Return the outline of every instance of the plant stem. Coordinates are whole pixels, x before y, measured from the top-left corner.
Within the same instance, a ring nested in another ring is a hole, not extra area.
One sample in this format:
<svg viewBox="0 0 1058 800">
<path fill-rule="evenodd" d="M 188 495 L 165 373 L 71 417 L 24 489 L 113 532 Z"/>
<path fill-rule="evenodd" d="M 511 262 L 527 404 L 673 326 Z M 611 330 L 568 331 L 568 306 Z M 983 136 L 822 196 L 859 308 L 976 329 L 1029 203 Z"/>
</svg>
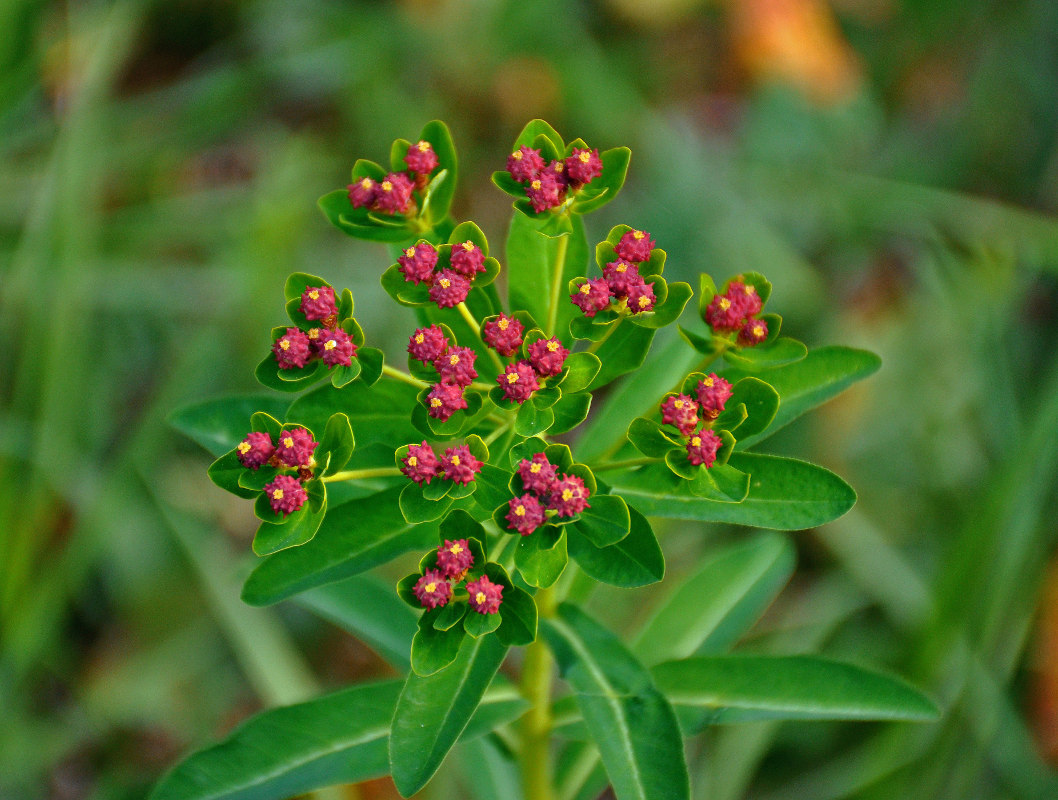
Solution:
<svg viewBox="0 0 1058 800">
<path fill-rule="evenodd" d="M 495 351 L 485 343 L 482 337 L 480 326 L 464 302 L 460 302 L 456 307 L 458 311 L 468 325 L 475 333 L 485 346 L 488 353 L 500 373 L 504 372 L 505 366 Z"/>
<path fill-rule="evenodd" d="M 383 467 L 367 469 L 340 471 L 332 475 L 323 477 L 322 481 L 326 483 L 382 477 L 394 477 L 401 474 L 400 470 L 396 467 Z"/>
<path fill-rule="evenodd" d="M 384 363 L 382 370 L 383 374 L 418 388 L 428 388 L 432 385 L 403 371 Z"/>
<path fill-rule="evenodd" d="M 532 705 L 522 720 L 520 761 L 523 786 L 524 800 L 552 800 L 550 741 L 552 722 L 550 707 L 552 678 L 552 658 L 547 646 L 540 637 L 527 647 L 523 664 L 521 685 L 522 693 Z M 542 589 L 535 595 L 540 617 L 553 617 L 555 610 L 555 598 L 551 589 Z"/>
<path fill-rule="evenodd" d="M 499 426 L 483 440 L 486 446 L 490 445 L 509 428 L 510 423 L 508 422 Z"/>
<path fill-rule="evenodd" d="M 551 293 L 547 325 L 547 331 L 550 336 L 556 335 L 555 331 L 562 278 L 564 271 L 564 266 L 570 235 L 559 236 L 557 247 L 555 263 L 552 278 Z"/>
<path fill-rule="evenodd" d="M 621 469 L 648 464 L 661 463 L 663 459 L 651 457 L 641 457 L 612 462 L 598 464 L 590 467 L 593 472 L 601 472 Z"/>
</svg>

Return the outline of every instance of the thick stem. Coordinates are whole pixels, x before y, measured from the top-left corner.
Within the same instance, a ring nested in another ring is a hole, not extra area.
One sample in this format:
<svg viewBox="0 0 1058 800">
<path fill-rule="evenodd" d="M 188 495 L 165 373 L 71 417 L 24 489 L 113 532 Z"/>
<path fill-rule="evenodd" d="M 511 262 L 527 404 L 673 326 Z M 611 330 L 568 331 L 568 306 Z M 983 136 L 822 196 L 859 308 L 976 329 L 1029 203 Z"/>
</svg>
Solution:
<svg viewBox="0 0 1058 800">
<path fill-rule="evenodd" d="M 431 384 L 421 380 L 401 370 L 395 368 L 385 363 L 382 368 L 383 374 L 418 388 L 429 388 Z"/>
<path fill-rule="evenodd" d="M 556 335 L 555 328 L 557 321 L 558 307 L 565 260 L 570 235 L 559 236 L 556 252 L 555 264 L 553 269 L 549 310 L 546 330 L 551 337 Z"/>
<path fill-rule="evenodd" d="M 341 471 L 322 478 L 323 483 L 339 482 L 360 479 L 366 479 L 382 477 L 394 477 L 400 475 L 401 471 L 396 467 L 386 467 L 384 468 L 377 468 Z"/>
<path fill-rule="evenodd" d="M 553 800 L 552 769 L 550 754 L 550 743 L 552 724 L 551 712 L 552 658 L 547 646 L 540 637 L 526 648 L 521 685 L 523 694 L 532 705 L 521 722 L 521 745 L 520 760 L 525 800 Z M 540 617 L 553 617 L 555 610 L 555 598 L 552 589 L 542 589 L 535 594 Z"/>
</svg>

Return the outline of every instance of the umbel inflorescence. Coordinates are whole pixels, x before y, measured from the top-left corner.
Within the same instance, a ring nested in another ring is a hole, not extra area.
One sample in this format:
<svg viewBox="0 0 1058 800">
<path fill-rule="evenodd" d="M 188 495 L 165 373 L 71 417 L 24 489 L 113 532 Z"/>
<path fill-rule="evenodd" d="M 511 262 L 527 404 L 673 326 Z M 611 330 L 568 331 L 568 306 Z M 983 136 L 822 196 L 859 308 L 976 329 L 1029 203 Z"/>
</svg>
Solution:
<svg viewBox="0 0 1058 800">
<path fill-rule="evenodd" d="M 778 397 L 768 384 L 751 376 L 730 380 L 704 367 L 722 356 L 731 364 L 794 361 L 805 353 L 778 339 L 779 317 L 762 313 L 772 287 L 760 274 L 746 272 L 717 290 L 708 276 L 701 276 L 698 315 L 705 330 L 681 329 L 681 336 L 702 355 L 700 366 L 669 391 L 637 398 L 625 434 L 604 457 L 585 464 L 575 457 L 577 430 L 590 414 L 594 392 L 640 364 L 657 330 L 678 320 L 693 294 L 690 285 L 665 279 L 666 253 L 647 230 L 619 224 L 595 247 L 594 260 L 569 245 L 584 233 L 578 218 L 610 202 L 624 182 L 630 156 L 626 147 L 602 151 L 579 140 L 567 143 L 545 123 L 534 121 L 521 133 L 493 182 L 516 199 L 508 257 L 523 260 L 528 246 L 539 261 L 510 274 L 506 303 L 494 284 L 503 268 L 477 224 L 451 220 L 449 212 L 457 171 L 454 147 L 443 123 L 429 123 L 415 142 L 395 141 L 388 169 L 366 159 L 355 162 L 351 184 L 320 199 L 321 207 L 334 226 L 356 237 L 389 243 L 393 262 L 379 277 L 390 297 L 416 314 L 407 330 L 406 363 L 388 364 L 381 350 L 370 345 L 354 316 L 354 297 L 316 276 L 296 272 L 285 284 L 287 322 L 273 329 L 271 350 L 256 369 L 262 384 L 293 393 L 325 380 L 331 409 L 378 390 L 403 398 L 410 438 L 390 443 L 392 461 L 379 464 L 380 441 L 363 450 L 355 444 L 350 405 L 322 419 L 281 422 L 259 411 L 242 442 L 210 468 L 217 484 L 255 501 L 261 524 L 253 545 L 259 555 L 303 545 L 313 538 L 328 514 L 328 486 L 370 480 L 394 487 L 393 501 L 408 524 L 436 527 L 440 542 L 398 586 L 399 595 L 423 613 L 413 649 L 413 668 L 425 675 L 450 662 L 462 638 L 496 634 L 506 644 L 525 644 L 536 638 L 535 590 L 554 585 L 572 558 L 590 577 L 626 586 L 660 578 L 661 550 L 645 517 L 598 473 L 669 483 L 686 496 L 738 504 L 749 492 L 749 476 L 728 463 L 739 436 L 763 431 L 775 413 Z M 648 567 L 649 579 L 629 568 L 622 541 L 632 536 Z"/>
</svg>

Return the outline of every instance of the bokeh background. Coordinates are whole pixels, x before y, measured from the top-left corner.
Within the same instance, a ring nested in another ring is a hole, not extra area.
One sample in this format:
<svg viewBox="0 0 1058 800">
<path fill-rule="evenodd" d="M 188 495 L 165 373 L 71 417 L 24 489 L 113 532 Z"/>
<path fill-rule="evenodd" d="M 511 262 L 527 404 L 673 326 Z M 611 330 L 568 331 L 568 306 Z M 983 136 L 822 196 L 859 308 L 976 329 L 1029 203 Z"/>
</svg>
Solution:
<svg viewBox="0 0 1058 800">
<path fill-rule="evenodd" d="M 245 0 L 5 0 L 0 18 L 0 798 L 139 798 L 180 754 L 225 733 L 252 711 L 387 672 L 371 650 L 294 604 L 255 610 L 238 601 L 254 525 L 247 507 L 208 485 L 205 453 L 167 427 L 166 416 L 182 404 L 225 393 L 257 391 L 251 373 L 282 310 L 282 279 L 300 269 L 352 288 L 368 339 L 397 354 L 410 318 L 383 301 L 377 277 L 389 262 L 382 247 L 349 240 L 326 224 L 315 198 L 345 183 L 354 158 L 385 159 L 393 137 L 413 138 L 428 119 L 446 119 L 460 149 L 464 178 L 454 211 L 502 242 L 510 205 L 488 181 L 523 123 L 537 115 L 597 146 L 633 148 L 629 183 L 619 199 L 588 221 L 595 242 L 619 221 L 652 231 L 679 279 L 757 269 L 771 277 L 787 331 L 813 346 L 842 342 L 879 351 L 885 366 L 870 380 L 774 438 L 764 449 L 814 459 L 847 477 L 861 500 L 843 520 L 795 536 L 800 569 L 748 642 L 776 652 L 815 651 L 891 669 L 927 688 L 946 710 L 938 725 L 742 725 L 718 729 L 695 744 L 695 798 L 1044 798 L 1058 795 L 1058 562 L 1054 560 L 1058 422 L 1058 216 L 1058 5 L 1051 0 L 410 0 L 395 2 Z M 671 574 L 679 575 L 680 558 L 745 534 L 723 526 L 675 525 L 665 531 Z M 599 614 L 644 615 L 654 594 L 594 604 Z M 428 797 L 457 796 L 466 775 L 445 768 Z M 384 780 L 330 797 L 395 797 Z"/>
</svg>

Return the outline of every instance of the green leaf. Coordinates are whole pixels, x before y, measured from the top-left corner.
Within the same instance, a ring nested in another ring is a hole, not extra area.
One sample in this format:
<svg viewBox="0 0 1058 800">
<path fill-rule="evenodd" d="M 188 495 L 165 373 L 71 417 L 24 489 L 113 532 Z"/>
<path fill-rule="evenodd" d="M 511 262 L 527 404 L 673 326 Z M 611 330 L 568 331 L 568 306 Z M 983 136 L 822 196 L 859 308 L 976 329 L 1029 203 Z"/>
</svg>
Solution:
<svg viewBox="0 0 1058 800">
<path fill-rule="evenodd" d="M 700 657 L 660 664 L 651 670 L 658 686 L 675 706 L 697 712 L 690 715 L 681 714 L 681 719 L 699 722 L 688 734 L 706 724 L 741 721 L 780 720 L 879 720 L 932 721 L 938 718 L 938 709 L 926 696 L 902 680 L 860 667 L 814 656 L 761 656 L 740 654 Z"/>
<path fill-rule="evenodd" d="M 574 606 L 561 604 L 556 617 L 542 621 L 542 631 L 553 651 L 565 678 L 573 690 L 589 732 L 597 746 L 618 800 L 690 799 L 690 791 L 682 738 L 675 713 L 663 694 L 656 688 L 650 674 L 612 633 Z"/>
<path fill-rule="evenodd" d="M 441 608 L 433 619 L 432 626 L 436 631 L 447 631 L 452 629 L 459 623 L 461 623 L 464 615 L 468 609 L 468 605 L 462 603 L 450 602 Z"/>
<path fill-rule="evenodd" d="M 717 292 L 715 283 L 711 276 L 705 273 L 701 273 L 699 277 L 699 285 L 698 314 L 701 319 L 706 319 L 706 313 L 708 308 Z"/>
<path fill-rule="evenodd" d="M 750 271 L 741 274 L 738 278 L 745 284 L 753 287 L 760 298 L 762 305 L 766 305 L 772 291 L 772 285 L 770 281 L 759 272 Z"/>
<path fill-rule="evenodd" d="M 574 213 L 586 214 L 598 209 L 613 199 L 624 185 L 631 156 L 631 150 L 625 146 L 603 151 L 600 155 L 603 165 L 602 174 L 580 189 L 572 206 Z"/>
<path fill-rule="evenodd" d="M 421 131 L 420 140 L 429 141 L 438 157 L 438 175 L 442 172 L 446 173 L 443 178 L 434 185 L 437 175 L 431 180 L 431 184 L 427 191 L 427 200 L 424 211 L 428 222 L 435 226 L 439 222 L 447 217 L 458 185 L 458 159 L 455 145 L 448 127 L 443 121 L 434 120 L 427 123 Z"/>
<path fill-rule="evenodd" d="M 838 518 L 848 511 L 855 502 L 856 494 L 845 481 L 825 468 L 802 461 L 783 457 L 735 452 L 728 464 L 751 477 L 749 495 L 742 503 L 724 503 L 696 497 L 682 480 L 663 467 L 647 467 L 635 472 L 616 475 L 610 481 L 614 491 L 648 515 L 703 521 L 725 522 L 782 530 L 800 530 L 820 525 Z"/>
<path fill-rule="evenodd" d="M 410 550 L 422 550 L 436 545 L 438 526 L 434 523 L 408 523 L 400 512 L 397 500 L 402 487 L 394 487 L 368 497 L 330 508 L 316 536 L 308 544 L 274 554 L 257 566 L 244 584 L 242 599 L 251 605 L 269 605 L 308 589 L 359 574 Z"/>
<path fill-rule="evenodd" d="M 411 307 L 427 306 L 432 302 L 429 297 L 429 287 L 424 283 L 417 284 L 407 281 L 400 269 L 398 264 L 393 264 L 382 273 L 380 280 L 381 286 L 391 298 L 400 304 Z"/>
<path fill-rule="evenodd" d="M 216 486 L 245 499 L 252 499 L 258 496 L 260 489 L 244 486 L 240 480 L 246 473 L 251 472 L 238 460 L 237 451 L 233 449 L 214 461 L 207 470 L 208 477 Z"/>
<path fill-rule="evenodd" d="M 289 399 L 270 395 L 240 395 L 219 398 L 182 406 L 170 414 L 167 419 L 170 425 L 200 445 L 215 457 L 221 456 L 234 448 L 249 432 L 248 424 L 251 414 L 256 411 L 264 411 L 275 417 L 283 418 L 289 405 Z"/>
<path fill-rule="evenodd" d="M 657 302 L 654 311 L 650 313 L 633 315 L 628 319 L 633 323 L 642 327 L 658 329 L 670 324 L 681 316 L 687 304 L 693 295 L 693 291 L 690 285 L 684 282 L 665 283 L 663 277 L 654 279 Z"/>
<path fill-rule="evenodd" d="M 672 592 L 654 612 L 632 644 L 632 651 L 647 664 L 689 656 L 695 653 L 723 652 L 750 629 L 792 575 L 795 564 L 795 551 L 786 536 L 774 533 L 767 533 L 733 545 L 711 555 Z"/>
<path fill-rule="evenodd" d="M 402 690 L 393 715 L 389 747 L 390 769 L 397 788 L 403 796 L 410 797 L 429 781 L 461 734 L 477 708 L 506 654 L 507 648 L 493 636 L 475 637 L 465 636 L 455 660 L 446 668 L 426 677 L 411 672 Z M 512 703 L 521 699 L 513 694 Z M 519 710 L 528 705 L 521 701 Z"/>
<path fill-rule="evenodd" d="M 588 387 L 598 374 L 602 366 L 600 359 L 594 354 L 586 352 L 577 352 L 567 357 L 558 382 L 564 393 L 573 393 L 581 391 Z"/>
<path fill-rule="evenodd" d="M 842 392 L 845 388 L 877 371 L 881 364 L 879 357 L 867 351 L 834 346 L 811 350 L 803 360 L 770 370 L 767 374 L 767 382 L 778 392 L 780 400 L 778 410 L 770 426 L 763 432 L 749 436 L 740 434 L 738 438 L 738 449 L 745 449 L 763 440 L 790 422 Z M 724 377 L 733 383 L 749 375 L 746 371 L 736 368 L 724 370 Z"/>
<path fill-rule="evenodd" d="M 706 328 L 706 335 L 701 335 L 681 326 L 677 326 L 680 337 L 698 352 L 703 354 L 712 353 L 712 337 L 710 332 Z"/>
<path fill-rule="evenodd" d="M 470 610 L 465 616 L 463 622 L 465 632 L 470 636 L 475 637 L 485 636 L 497 630 L 502 621 L 502 616 L 498 613 L 485 614 Z"/>
<path fill-rule="evenodd" d="M 753 369 L 769 369 L 800 361 L 807 355 L 807 347 L 802 343 L 791 338 L 781 337 L 769 344 L 766 343 L 755 347 L 744 347 L 726 351 L 724 356 L 727 361 L 733 365 Z"/>
<path fill-rule="evenodd" d="M 475 479 L 477 488 L 474 494 L 475 500 L 485 511 L 490 512 L 498 506 L 507 502 L 511 497 L 509 486 L 512 472 L 486 463 Z"/>
<path fill-rule="evenodd" d="M 665 575 L 664 556 L 654 533 L 646 518 L 634 508 L 629 507 L 630 523 L 629 534 L 615 544 L 605 547 L 597 547 L 584 536 L 572 536 L 568 542 L 569 554 L 586 574 L 595 579 L 614 586 L 629 587 L 641 586 L 660 581 Z"/>
<path fill-rule="evenodd" d="M 506 571 L 501 565 L 494 563 L 487 563 L 485 573 L 489 579 L 504 586 L 500 611 L 502 622 L 496 633 L 499 639 L 505 645 L 512 646 L 529 644 L 536 639 L 538 619 L 538 612 L 533 597 L 521 588 L 514 585 Z"/>
<path fill-rule="evenodd" d="M 548 429 L 551 435 L 556 435 L 570 430 L 578 426 L 587 418 L 592 402 L 592 395 L 588 392 L 577 392 L 572 394 L 564 394 L 561 398 L 551 409 L 554 416 L 554 422 Z"/>
<path fill-rule="evenodd" d="M 372 347 L 363 347 L 358 349 L 357 358 L 361 368 L 359 376 L 362 383 L 369 387 L 374 385 L 381 376 L 384 363 L 384 353 L 380 349 Z"/>
<path fill-rule="evenodd" d="M 531 219 L 522 214 L 513 214 L 506 243 L 509 307 L 527 311 L 542 326 L 548 325 L 552 296 L 556 298 L 554 330 L 544 332 L 565 338 L 571 320 L 582 313 L 570 301 L 567 290 L 569 281 L 584 273 L 588 259 L 588 244 L 581 217 L 574 215 L 571 223 L 572 227 L 564 246 L 559 239 L 544 235 L 545 221 Z M 566 248 L 562 268 L 555 284 L 555 265 L 562 246 Z"/>
<path fill-rule="evenodd" d="M 544 588 L 552 586 L 563 572 L 568 562 L 566 537 L 564 529 L 545 524 L 527 536 L 519 536 L 515 551 L 515 564 L 526 583 L 532 586 Z"/>
<path fill-rule="evenodd" d="M 547 431 L 555 421 L 554 413 L 551 408 L 539 408 L 533 403 L 528 401 L 521 404 L 515 419 L 514 429 L 517 434 L 528 437 Z"/>
<path fill-rule="evenodd" d="M 671 451 L 675 449 L 683 449 L 682 445 L 672 440 L 666 432 L 664 427 L 655 421 L 638 416 L 630 425 L 627 432 L 627 438 L 638 451 L 647 457 L 656 458 L 663 458 Z"/>
<path fill-rule="evenodd" d="M 270 352 L 255 368 L 255 377 L 263 386 L 284 392 L 300 392 L 321 379 L 328 374 L 327 366 L 320 360 L 310 362 L 302 369 L 280 369 L 273 354 Z M 284 329 L 276 329 L 281 331 L 279 336 L 283 335 Z"/>
<path fill-rule="evenodd" d="M 775 417 L 780 403 L 779 395 L 773 387 L 758 378 L 746 377 L 735 382 L 732 388 L 732 395 L 727 402 L 724 410 L 716 421 L 716 427 L 728 429 L 740 440 L 744 437 L 751 437 L 765 430 Z M 729 410 L 740 405 L 745 407 L 746 416 L 736 424 L 731 424 L 727 417 Z"/>
<path fill-rule="evenodd" d="M 484 233 L 477 224 L 471 221 L 465 221 L 457 226 L 448 237 L 448 244 L 456 247 L 469 240 L 478 247 L 487 258 L 489 255 L 489 247 L 486 237 Z"/>
<path fill-rule="evenodd" d="M 413 482 L 405 485 L 399 496 L 399 505 L 401 513 L 409 524 L 416 524 L 432 522 L 441 519 L 454 502 L 448 491 L 442 493 L 436 490 L 451 490 L 450 483 L 438 481 L 436 486 L 421 487 Z"/>
<path fill-rule="evenodd" d="M 550 142 L 556 153 L 562 153 L 565 148 L 563 139 L 551 125 L 542 119 L 535 119 L 527 123 L 516 139 L 512 148 L 512 152 L 516 151 L 523 146 L 534 147 L 538 136 L 544 135 Z"/>
<path fill-rule="evenodd" d="M 306 288 L 310 286 L 317 287 L 329 287 L 333 289 L 333 286 L 322 278 L 308 273 L 295 272 L 289 275 L 285 282 L 284 289 L 284 297 L 288 302 L 297 299 L 300 304 L 300 299 Z"/>
<path fill-rule="evenodd" d="M 341 388 L 355 380 L 360 374 L 361 370 L 361 366 L 357 358 L 352 358 L 350 366 L 340 365 L 328 369 L 332 385 L 337 388 Z"/>
<path fill-rule="evenodd" d="M 325 455 L 329 456 L 326 466 L 320 476 L 325 476 L 334 474 L 341 470 L 348 462 L 354 450 L 355 445 L 354 438 L 349 418 L 343 413 L 336 413 L 329 418 L 317 450 L 317 458 L 321 459 Z"/>
<path fill-rule="evenodd" d="M 524 185 L 513 178 L 507 170 L 494 171 L 491 176 L 492 183 L 502 191 L 516 198 L 524 198 L 526 195 L 526 190 Z"/>
<path fill-rule="evenodd" d="M 315 480 L 310 482 L 305 486 L 310 498 L 297 510 L 285 517 L 272 511 L 267 493 L 259 494 L 255 503 L 255 512 L 262 521 L 253 539 L 252 548 L 257 556 L 266 556 L 288 548 L 301 546 L 310 541 L 317 533 L 326 515 L 326 494 L 321 481 Z"/>
<path fill-rule="evenodd" d="M 454 661 L 465 638 L 465 632 L 462 626 L 439 629 L 433 623 L 445 609 L 428 610 L 420 619 L 418 629 L 412 641 L 411 656 L 411 666 L 414 674 L 429 676 L 444 669 Z"/>
<path fill-rule="evenodd" d="M 584 536 L 597 548 L 604 548 L 615 544 L 628 535 L 631 523 L 629 508 L 623 499 L 616 495 L 593 495 L 590 499 L 590 506 L 580 513 L 579 519 L 574 525 L 577 531 Z"/>
<path fill-rule="evenodd" d="M 593 390 L 602 387 L 620 376 L 638 369 L 645 360 L 655 333 L 655 329 L 629 324 L 623 321 L 595 352 L 601 361 L 603 367 L 588 388 Z"/>
</svg>

